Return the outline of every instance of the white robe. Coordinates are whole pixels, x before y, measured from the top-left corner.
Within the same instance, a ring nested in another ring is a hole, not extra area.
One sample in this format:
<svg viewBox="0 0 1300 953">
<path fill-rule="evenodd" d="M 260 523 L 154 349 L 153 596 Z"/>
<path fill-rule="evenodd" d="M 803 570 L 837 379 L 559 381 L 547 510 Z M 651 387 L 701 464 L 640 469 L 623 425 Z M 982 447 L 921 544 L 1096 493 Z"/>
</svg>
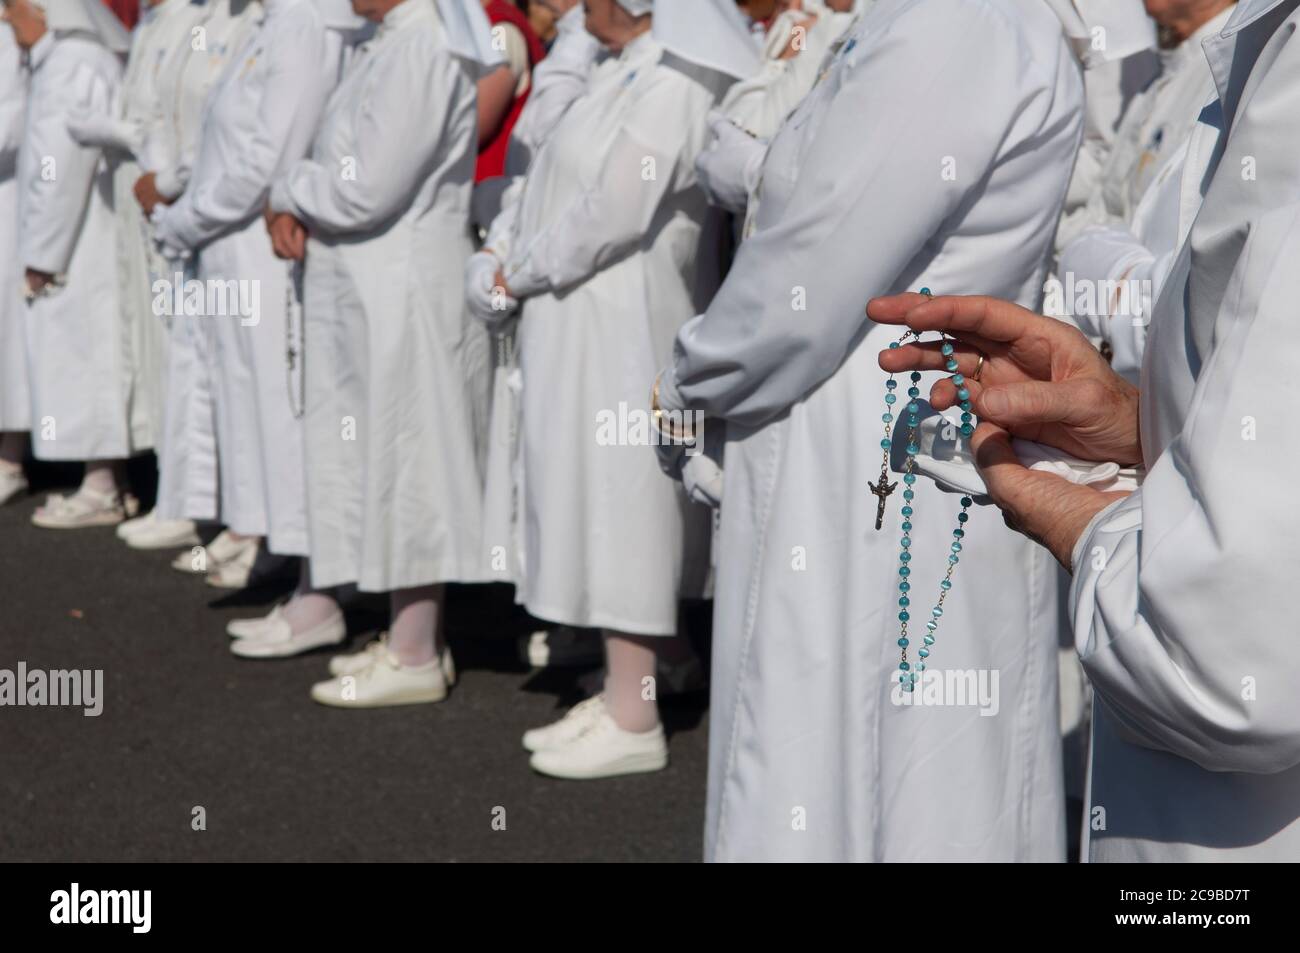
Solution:
<svg viewBox="0 0 1300 953">
<path fill-rule="evenodd" d="M 176 313 L 169 318 L 164 383 L 163 437 L 157 450 L 159 477 L 156 512 L 161 519 L 214 520 L 219 514 L 218 463 L 208 337 L 204 317 Z M 190 37 L 174 49 L 159 71 L 158 85 L 163 92 L 157 112 L 146 133 L 142 152 L 147 166 L 155 171 L 155 187 L 172 201 L 182 193 L 189 178 L 200 138 L 203 107 L 208 93 L 234 52 L 242 46 L 259 15 L 260 5 L 253 0 L 210 0 L 194 7 L 197 20 L 190 25 Z M 187 279 L 195 277 L 194 261 L 169 261 L 169 281 L 180 271 Z M 193 41 L 202 38 L 199 50 Z"/>
<path fill-rule="evenodd" d="M 110 115 L 121 73 L 121 60 L 104 46 L 79 34 L 56 35 L 48 31 L 30 51 L 28 104 L 24 139 L 19 160 L 19 266 L 56 274 L 58 285 L 32 302 L 24 314 L 30 391 L 33 454 L 40 459 L 76 461 L 125 458 L 140 448 L 130 425 L 132 392 L 130 332 L 118 308 L 115 228 L 112 210 L 112 177 L 99 148 L 79 146 L 65 127 L 70 114 L 88 112 Z"/>
<path fill-rule="evenodd" d="M 885 381 L 876 356 L 899 332 L 867 322 L 863 308 L 871 297 L 929 286 L 937 293 L 990 293 L 1035 306 L 1082 128 L 1082 81 L 1057 18 L 1041 0 L 880 0 L 851 32 L 823 78 L 773 140 L 764 169 L 764 198 L 757 224 L 709 311 L 683 327 L 660 387 L 666 407 L 703 409 L 708 426 L 726 421 L 725 479 L 716 565 L 709 778 L 705 854 L 707 860 L 1056 860 L 1064 858 L 1064 818 L 1056 685 L 1057 566 L 1045 551 L 1009 530 L 990 507 L 973 511 L 930 668 L 998 680 L 996 717 L 974 707 L 902 707 L 897 686 L 900 489 L 889 502 L 884 531 L 874 529 L 878 502 L 867 487 L 880 474 Z M 915 619 L 937 598 L 959 505 L 923 479 L 916 484 L 913 574 Z"/>
<path fill-rule="evenodd" d="M 18 195 L 17 164 L 23 136 L 26 93 L 26 75 L 21 64 L 21 52 L 7 23 L 0 26 L 0 434 L 9 431 L 27 431 L 30 427 L 30 403 L 23 316 L 26 309 L 22 296 L 23 273 L 18 256 Z"/>
<path fill-rule="evenodd" d="M 602 446 L 601 416 L 644 413 L 654 372 L 666 360 L 673 335 L 717 285 L 704 222 L 708 215 L 706 199 L 695 184 L 694 161 L 706 137 L 705 117 L 730 80 L 670 57 L 647 32 L 597 68 L 587 95 L 572 105 L 529 170 L 505 277 L 509 289 L 524 301 L 518 335 L 524 394 L 522 421 L 524 489 L 524 604 L 537 618 L 582 627 L 602 627 L 646 636 L 676 633 L 678 595 L 698 593 L 707 561 L 707 510 L 687 502 L 680 487 L 662 477 L 645 437 Z"/>
<path fill-rule="evenodd" d="M 188 186 L 175 204 L 155 212 L 156 233 L 165 246 L 198 251 L 198 276 L 210 291 L 223 285 L 231 289 L 225 313 L 205 316 L 216 414 L 222 522 L 241 534 L 265 536 L 269 552 L 304 556 L 308 551 L 303 447 L 300 368 L 290 368 L 286 355 L 299 298 L 295 285 L 298 266 L 275 258 L 262 215 L 273 179 L 306 153 L 340 69 L 342 41 L 338 32 L 326 28 L 319 8 L 310 0 L 273 0 L 265 4 L 264 18 L 242 49 L 236 52 L 206 101 L 200 146 Z"/>
<path fill-rule="evenodd" d="M 1188 165 L 1188 141 L 1203 109 L 1215 99 L 1214 83 L 1200 43 L 1220 31 L 1234 10 L 1229 6 L 1174 49 L 1161 52 L 1162 73 L 1154 83 L 1135 98 L 1123 117 L 1096 191 L 1080 217 L 1087 227 L 1061 251 L 1058 273 L 1078 288 L 1085 282 L 1098 289 L 1095 311 L 1071 310 L 1074 323 L 1089 336 L 1109 342 L 1113 350 L 1112 367 L 1135 384 L 1139 376 L 1150 311 L 1195 215 L 1197 202 L 1186 208 L 1181 201 L 1183 177 L 1187 176 L 1191 195 L 1199 201 L 1209 155 L 1199 155 Z M 1143 290 L 1118 301 L 1128 303 L 1118 308 L 1109 289 L 1119 282 L 1133 283 L 1122 287 Z"/>
<path fill-rule="evenodd" d="M 131 426 L 138 448 L 156 448 L 162 438 L 166 328 L 163 317 L 154 313 L 153 282 L 164 276 L 142 209 L 133 194 L 133 186 L 142 173 L 143 143 L 149 126 L 159 108 L 159 96 L 166 92 L 158 86 L 160 68 L 173 48 L 189 42 L 188 27 L 197 17 L 199 8 L 185 0 L 168 0 L 144 10 L 140 24 L 132 33 L 130 53 L 117 96 L 112 124 L 105 124 L 93 144 L 102 147 L 113 174 L 113 205 L 117 231 L 117 261 L 119 298 L 129 336 L 132 381 Z"/>
<path fill-rule="evenodd" d="M 1297 0 L 1245 0 L 1223 33 L 1205 44 L 1221 98 L 1228 136 L 1203 204 L 1154 312 L 1142 376 L 1141 433 L 1148 474 L 1140 491 L 1099 513 L 1075 547 L 1071 604 L 1078 650 L 1095 691 L 1087 852 L 1093 861 L 1285 861 L 1300 858 L 1300 661 L 1290 609 L 1297 568 L 1294 546 L 1300 527 L 1294 492 L 1300 424 L 1286 397 L 1300 354 L 1295 337 L 1295 303 L 1300 293 L 1300 181 L 1293 152 L 1300 139 L 1300 18 Z M 1219 139 L 1218 129 L 1203 127 L 1192 141 Z"/>
<path fill-rule="evenodd" d="M 464 310 L 463 268 L 474 248 L 468 215 L 476 150 L 476 79 L 474 70 L 446 48 L 438 13 L 426 0 L 407 0 L 389 13 L 372 40 L 359 47 L 329 107 L 309 158 L 294 163 L 272 193 L 273 208 L 293 212 L 309 229 L 304 307 L 307 321 L 307 457 L 312 579 L 319 588 L 353 581 L 363 591 L 386 591 L 443 582 L 482 581 L 482 456 L 476 440 L 487 424 L 488 335 Z M 339 175 L 351 166 L 356 176 Z"/>
</svg>

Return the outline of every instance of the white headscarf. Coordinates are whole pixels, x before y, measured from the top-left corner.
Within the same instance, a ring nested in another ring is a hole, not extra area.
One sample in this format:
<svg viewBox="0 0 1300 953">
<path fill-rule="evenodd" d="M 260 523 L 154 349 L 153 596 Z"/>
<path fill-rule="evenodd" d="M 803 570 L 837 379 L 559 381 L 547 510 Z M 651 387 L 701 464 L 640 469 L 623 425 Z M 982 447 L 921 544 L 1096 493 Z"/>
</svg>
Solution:
<svg viewBox="0 0 1300 953">
<path fill-rule="evenodd" d="M 1046 0 L 1062 20 L 1069 42 L 1076 55 L 1086 68 L 1120 60 L 1156 46 L 1155 22 L 1146 14 L 1142 0 Z"/>
<path fill-rule="evenodd" d="M 338 31 L 358 31 L 366 27 L 368 23 L 366 19 L 356 14 L 352 6 L 351 0 L 315 0 L 321 9 L 325 24 L 328 28 Z"/>
<path fill-rule="evenodd" d="M 615 0 L 618 4 L 634 17 L 638 17 L 656 12 L 655 7 L 654 0 Z"/>
<path fill-rule="evenodd" d="M 99 0 L 35 0 L 36 4 L 44 11 L 47 28 L 53 33 L 80 33 L 93 37 L 113 52 L 123 54 L 128 51 L 130 44 L 130 34 L 113 13 Z"/>
<path fill-rule="evenodd" d="M 685 60 L 738 79 L 748 78 L 757 73 L 761 65 L 761 50 L 757 47 L 746 19 L 733 0 L 655 0 L 652 31 L 655 40 L 668 51 Z"/>
<path fill-rule="evenodd" d="M 454 55 L 478 64 L 485 72 L 505 62 L 502 53 L 493 47 L 491 25 L 480 0 L 409 0 L 409 2 L 433 2 L 447 45 Z"/>
</svg>

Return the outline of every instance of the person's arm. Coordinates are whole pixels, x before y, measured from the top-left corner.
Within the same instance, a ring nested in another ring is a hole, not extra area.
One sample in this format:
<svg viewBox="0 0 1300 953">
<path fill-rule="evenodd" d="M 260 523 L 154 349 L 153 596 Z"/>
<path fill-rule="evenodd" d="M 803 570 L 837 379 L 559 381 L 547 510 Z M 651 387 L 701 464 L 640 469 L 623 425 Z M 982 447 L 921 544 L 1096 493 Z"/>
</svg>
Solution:
<svg viewBox="0 0 1300 953">
<path fill-rule="evenodd" d="M 926 3 L 899 17 L 884 34 L 862 39 L 848 52 L 842 84 L 804 150 L 797 183 L 781 220 L 745 240 L 732 271 L 706 313 L 687 322 L 677 336 L 673 361 L 661 378 L 661 399 L 666 409 L 690 408 L 755 426 L 775 417 L 834 374 L 870 326 L 863 312 L 865 301 L 888 290 L 909 263 L 983 179 L 1012 123 L 1035 108 L 1030 52 L 1017 42 L 1017 33 L 994 7 L 962 2 L 950 7 Z M 949 182 L 940 174 L 944 156 L 953 158 L 959 175 Z M 1009 91 L 1022 91 L 1023 100 L 1008 102 Z M 802 298 L 805 310 L 795 310 L 795 299 Z"/>
<path fill-rule="evenodd" d="M 51 52 L 41 69 L 53 72 L 39 79 L 48 86 L 43 98 L 44 112 L 29 118 L 25 148 L 33 160 L 25 164 L 31 174 L 19 184 L 24 194 L 19 230 L 21 265 L 26 269 L 51 275 L 66 273 L 81 232 L 81 225 L 100 158 L 101 150 L 77 144 L 67 129 L 67 117 L 74 112 L 98 112 L 107 115 L 112 105 L 113 87 L 89 66 L 61 55 L 58 49 Z"/>
<path fill-rule="evenodd" d="M 372 231 L 401 211 L 410 202 L 458 111 L 466 106 L 464 83 L 468 80 L 456 59 L 437 50 L 432 34 L 425 43 L 413 39 L 372 73 L 370 91 L 355 126 L 355 176 L 342 176 L 338 166 L 323 164 L 315 158 L 296 161 L 273 189 L 270 205 L 274 212 L 287 212 L 307 225 L 309 229 L 335 235 Z"/>
<path fill-rule="evenodd" d="M 1130 741 L 1188 759 L 1209 770 L 1272 773 L 1300 764 L 1300 658 L 1291 605 L 1299 559 L 1294 548 L 1300 533 L 1300 506 L 1294 503 L 1300 423 L 1285 397 L 1300 351 L 1295 344 L 1295 302 L 1300 294 L 1300 215 L 1293 206 L 1260 221 L 1242 258 L 1249 270 L 1228 280 L 1240 293 L 1227 296 L 1182 430 L 1150 469 L 1141 490 L 1099 514 L 1076 543 L 1070 604 L 1079 655 L 1097 693 Z"/>
<path fill-rule="evenodd" d="M 637 247 L 646 237 L 668 196 L 695 186 L 695 177 L 689 144 L 704 137 L 688 127 L 693 123 L 703 125 L 704 115 L 691 115 L 685 87 L 664 76 L 624 110 L 610 147 L 601 162 L 599 175 L 568 208 L 559 211 L 538 235 L 520 236 L 522 247 L 514 247 L 504 275 L 510 295 L 521 298 L 547 291 L 559 291 L 577 285 Z"/>
<path fill-rule="evenodd" d="M 334 75 L 327 64 L 337 64 L 337 36 L 303 17 L 301 29 L 280 29 L 265 51 L 269 71 L 256 114 L 248 117 L 244 149 L 221 166 L 219 174 L 202 181 L 191 181 L 178 202 L 160 211 L 155 224 L 158 237 L 169 246 L 193 249 L 203 245 L 227 229 L 259 214 L 264 208 L 273 179 L 286 163 L 306 153 L 331 89 L 326 77 Z"/>
</svg>

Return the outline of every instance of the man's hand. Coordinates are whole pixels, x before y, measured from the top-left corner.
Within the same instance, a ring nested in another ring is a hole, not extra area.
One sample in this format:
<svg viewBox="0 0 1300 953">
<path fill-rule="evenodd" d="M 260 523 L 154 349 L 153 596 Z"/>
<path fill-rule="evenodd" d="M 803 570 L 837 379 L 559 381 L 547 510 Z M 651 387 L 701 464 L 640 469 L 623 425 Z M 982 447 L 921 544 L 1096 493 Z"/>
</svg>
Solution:
<svg viewBox="0 0 1300 953">
<path fill-rule="evenodd" d="M 1084 460 L 1136 465 L 1142 462 L 1138 417 L 1138 391 L 1110 368 L 1103 357 L 1076 328 L 995 298 L 947 296 L 930 299 L 917 293 L 874 299 L 867 307 L 867 315 L 879 323 L 907 326 L 918 332 L 944 331 L 956 341 L 954 355 L 977 417 L 1016 436 L 1051 446 Z M 878 363 L 885 371 L 946 370 L 947 358 L 940 353 L 941 342 L 912 343 L 881 352 Z M 959 403 L 956 387 L 946 378 L 932 387 L 931 404 L 940 411 Z M 981 353 L 985 356 L 978 383 L 974 378 Z"/>
<path fill-rule="evenodd" d="M 305 256 L 307 233 L 305 225 L 290 213 L 276 213 L 270 219 L 268 227 L 270 234 L 274 253 L 280 258 L 288 260 L 303 260 Z"/>
<path fill-rule="evenodd" d="M 159 192 L 156 186 L 156 180 L 155 173 L 150 172 L 141 176 L 134 185 L 133 191 L 147 218 L 151 216 L 156 206 L 170 204 L 170 200 Z"/>
</svg>

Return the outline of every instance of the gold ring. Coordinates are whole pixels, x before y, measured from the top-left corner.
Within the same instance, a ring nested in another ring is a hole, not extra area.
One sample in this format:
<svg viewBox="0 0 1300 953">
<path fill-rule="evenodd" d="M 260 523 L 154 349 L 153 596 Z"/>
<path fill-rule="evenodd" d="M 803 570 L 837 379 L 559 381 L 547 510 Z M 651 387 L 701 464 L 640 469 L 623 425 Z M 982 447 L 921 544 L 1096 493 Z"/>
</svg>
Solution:
<svg viewBox="0 0 1300 953">
<path fill-rule="evenodd" d="M 985 361 L 985 354 L 980 353 L 978 362 L 975 370 L 971 377 L 972 381 L 973 380 L 979 383 Z"/>
</svg>

